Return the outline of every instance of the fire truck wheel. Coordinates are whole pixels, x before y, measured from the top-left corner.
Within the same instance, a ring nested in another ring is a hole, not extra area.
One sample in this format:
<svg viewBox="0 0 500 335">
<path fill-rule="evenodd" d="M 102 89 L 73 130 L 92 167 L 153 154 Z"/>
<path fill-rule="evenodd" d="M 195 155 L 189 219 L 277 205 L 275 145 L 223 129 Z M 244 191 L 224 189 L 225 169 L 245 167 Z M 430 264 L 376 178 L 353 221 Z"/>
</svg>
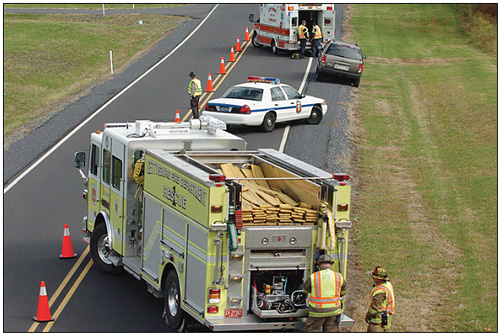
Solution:
<svg viewBox="0 0 500 335">
<path fill-rule="evenodd" d="M 276 117 L 274 113 L 270 112 L 265 115 L 261 128 L 264 132 L 271 132 L 275 127 L 276 121 Z"/>
<path fill-rule="evenodd" d="M 254 33 L 252 36 L 252 45 L 255 47 L 260 48 L 264 45 L 259 44 L 258 39 L 258 37 L 257 33 Z"/>
<path fill-rule="evenodd" d="M 184 326 L 185 322 L 183 312 L 181 308 L 181 296 L 180 287 L 177 275 L 173 270 L 168 273 L 165 284 L 165 300 L 164 315 L 166 323 L 175 330 L 181 331 Z"/>
<path fill-rule="evenodd" d="M 320 123 L 322 119 L 322 109 L 318 106 L 314 106 L 308 119 L 306 119 L 306 121 L 308 124 L 315 125 Z"/>
<path fill-rule="evenodd" d="M 92 234 L 90 242 L 90 251 L 94 262 L 101 271 L 107 273 L 118 274 L 122 272 L 124 268 L 114 266 L 109 258 L 111 250 L 110 249 L 107 230 L 105 224 L 98 224 L 95 228 Z"/>
</svg>

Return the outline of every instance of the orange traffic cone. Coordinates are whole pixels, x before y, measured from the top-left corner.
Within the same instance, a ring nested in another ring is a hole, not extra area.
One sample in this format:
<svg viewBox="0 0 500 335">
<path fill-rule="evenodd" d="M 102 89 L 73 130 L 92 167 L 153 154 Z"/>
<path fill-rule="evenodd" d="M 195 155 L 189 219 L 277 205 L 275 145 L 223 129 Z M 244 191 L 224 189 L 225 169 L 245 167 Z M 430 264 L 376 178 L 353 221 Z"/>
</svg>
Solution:
<svg viewBox="0 0 500 335">
<path fill-rule="evenodd" d="M 206 92 L 212 92 L 214 91 L 212 82 L 211 73 L 209 73 L 208 76 L 208 80 L 207 85 Z"/>
<path fill-rule="evenodd" d="M 176 110 L 176 111 L 175 121 L 173 122 L 179 123 L 181 122 L 179 110 Z"/>
<path fill-rule="evenodd" d="M 58 257 L 63 258 L 74 258 L 78 255 L 74 251 L 73 247 L 69 230 L 68 224 L 64 224 L 64 232 L 63 241 L 62 252 L 60 256 Z"/>
<path fill-rule="evenodd" d="M 246 29 L 245 34 L 244 41 L 248 41 L 250 40 L 248 28 L 247 26 Z"/>
<path fill-rule="evenodd" d="M 235 59 L 234 48 L 235 47 L 231 46 L 231 50 L 229 62 L 235 62 Z"/>
<path fill-rule="evenodd" d="M 38 307 L 36 316 L 33 316 L 33 320 L 40 322 L 47 322 L 54 321 L 54 318 L 52 318 L 49 307 L 49 303 L 46 290 L 45 283 L 43 280 L 41 283 L 40 290 Z"/>
<path fill-rule="evenodd" d="M 236 45 L 235 52 L 240 52 L 242 51 L 240 42 L 239 37 L 238 35 Z"/>
<path fill-rule="evenodd" d="M 221 57 L 221 61 L 220 66 L 219 74 L 226 74 L 226 71 L 224 63 L 224 59 L 225 58 Z"/>
</svg>

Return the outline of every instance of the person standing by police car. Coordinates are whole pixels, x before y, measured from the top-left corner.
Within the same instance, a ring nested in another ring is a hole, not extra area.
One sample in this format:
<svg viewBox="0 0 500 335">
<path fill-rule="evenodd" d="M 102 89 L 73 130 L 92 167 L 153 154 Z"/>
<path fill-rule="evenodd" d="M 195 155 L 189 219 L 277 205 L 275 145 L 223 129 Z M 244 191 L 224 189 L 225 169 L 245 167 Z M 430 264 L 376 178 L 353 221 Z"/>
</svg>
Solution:
<svg viewBox="0 0 500 335">
<path fill-rule="evenodd" d="M 309 38 L 309 34 L 308 29 L 306 25 L 306 20 L 302 20 L 302 24 L 298 27 L 298 35 L 300 46 L 300 54 L 301 58 L 305 58 L 305 52 L 307 40 Z"/>
<path fill-rule="evenodd" d="M 319 46 L 323 39 L 323 36 L 320 28 L 315 21 L 314 23 L 313 21 L 313 26 L 311 34 L 312 49 L 312 53 L 313 57 L 319 57 Z"/>
<path fill-rule="evenodd" d="M 309 294 L 308 303 L 309 301 L 309 314 L 305 324 L 304 332 L 340 332 L 339 326 L 340 316 L 343 310 L 343 305 L 341 299 L 347 292 L 346 283 L 341 274 L 332 270 L 331 267 L 334 262 L 330 256 L 326 255 L 321 255 L 318 261 L 319 270 L 311 275 L 303 284 L 303 290 Z"/>
<path fill-rule="evenodd" d="M 392 283 L 389 282 L 387 270 L 381 266 L 377 266 L 373 272 L 366 273 L 373 279 L 373 288 L 371 292 L 369 307 L 364 320 L 368 323 L 367 332 L 382 332 L 389 331 L 391 324 L 391 320 L 395 310 L 395 303 Z"/>
<path fill-rule="evenodd" d="M 200 97 L 203 92 L 202 85 L 200 80 L 196 78 L 196 76 L 192 71 L 189 75 L 191 79 L 191 80 L 188 86 L 188 93 L 190 96 L 190 107 L 192 111 L 193 117 L 195 119 L 199 119 L 199 101 Z"/>
</svg>

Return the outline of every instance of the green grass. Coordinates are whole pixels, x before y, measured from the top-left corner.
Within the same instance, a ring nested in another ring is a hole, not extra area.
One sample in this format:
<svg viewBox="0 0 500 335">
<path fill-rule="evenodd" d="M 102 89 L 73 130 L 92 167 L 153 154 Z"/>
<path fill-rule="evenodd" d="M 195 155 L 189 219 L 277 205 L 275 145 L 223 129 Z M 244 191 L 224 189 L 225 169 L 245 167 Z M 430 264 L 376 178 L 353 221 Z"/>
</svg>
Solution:
<svg viewBox="0 0 500 335">
<path fill-rule="evenodd" d="M 113 50 L 113 62 L 115 73 L 127 62 L 156 43 L 160 39 L 165 36 L 185 18 L 160 15 L 111 15 L 107 16 L 93 15 L 52 15 L 4 14 L 4 135 L 23 125 L 26 121 L 46 117 L 48 113 L 57 111 L 57 103 L 70 96 L 110 75 L 110 63 L 109 50 Z M 143 21 L 142 25 L 137 24 L 139 20 Z"/>
<path fill-rule="evenodd" d="M 399 321 L 394 321 L 394 331 L 412 330 L 412 323 L 425 323 L 426 331 L 497 331 L 497 64 L 496 53 L 475 46 L 463 32 L 459 14 L 452 5 L 442 4 L 366 4 L 353 6 L 353 38 L 368 56 L 362 82 L 361 112 L 365 138 L 361 147 L 363 190 L 357 200 L 359 209 L 359 237 L 357 247 L 364 271 L 380 264 L 388 267 L 400 299 Z M 423 306 L 430 311 L 430 315 L 420 315 Z"/>
<path fill-rule="evenodd" d="M 33 9 L 31 8 L 40 9 L 95 9 L 102 10 L 102 3 L 52 3 L 48 4 L 36 3 L 21 4 L 13 3 L 5 3 L 3 8 L 14 8 Z M 180 6 L 177 4 L 156 4 L 152 3 L 148 4 L 137 3 L 133 5 L 132 3 L 128 4 L 122 4 L 113 3 L 109 4 L 104 4 L 105 10 L 110 9 L 132 9 L 133 7 L 137 9 L 140 8 L 161 8 L 165 7 Z"/>
</svg>

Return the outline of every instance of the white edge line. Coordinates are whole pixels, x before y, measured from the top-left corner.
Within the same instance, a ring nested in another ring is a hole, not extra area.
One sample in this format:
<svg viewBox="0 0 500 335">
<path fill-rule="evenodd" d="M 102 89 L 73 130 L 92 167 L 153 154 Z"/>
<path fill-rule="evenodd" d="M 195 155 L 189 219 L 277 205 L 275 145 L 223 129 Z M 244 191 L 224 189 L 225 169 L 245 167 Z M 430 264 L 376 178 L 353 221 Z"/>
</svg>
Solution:
<svg viewBox="0 0 500 335">
<path fill-rule="evenodd" d="M 290 130 L 290 125 L 288 124 L 285 128 L 279 149 L 279 152 L 283 153 Z M 309 58 L 309 62 L 305 72 L 304 75 L 301 85 L 299 89 L 299 91 L 301 94 L 303 90 L 307 81 L 307 78 L 309 74 L 313 58 Z"/>
<path fill-rule="evenodd" d="M 150 72 L 171 56 L 175 51 L 179 48 L 194 35 L 198 29 L 199 29 L 218 7 L 218 3 L 216 5 L 197 27 L 179 44 L 168 54 L 148 70 L 118 93 L 109 100 L 89 117 L 75 128 L 62 139 L 47 152 L 8 185 L 4 189 L 4 195 L 23 178 L 33 170 L 65 142 L 86 124 L 103 110 L 115 100 L 129 89 Z"/>
</svg>

